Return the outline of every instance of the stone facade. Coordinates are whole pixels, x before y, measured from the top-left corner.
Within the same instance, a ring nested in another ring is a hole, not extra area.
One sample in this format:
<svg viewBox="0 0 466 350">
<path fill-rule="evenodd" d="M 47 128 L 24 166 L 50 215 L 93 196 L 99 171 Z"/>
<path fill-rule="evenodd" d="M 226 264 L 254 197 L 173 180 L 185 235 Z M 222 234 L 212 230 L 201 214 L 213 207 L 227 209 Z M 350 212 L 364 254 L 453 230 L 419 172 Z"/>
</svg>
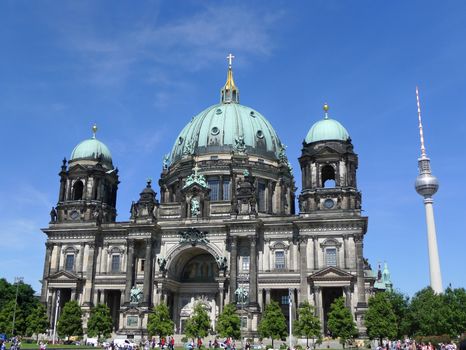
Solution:
<svg viewBox="0 0 466 350">
<path fill-rule="evenodd" d="M 367 229 L 367 217 L 361 216 L 361 195 L 356 186 L 357 157 L 350 139 L 304 142 L 300 162 L 302 174 L 302 190 L 298 200 L 300 214 L 295 214 L 294 180 L 282 145 L 277 156 L 249 150 L 238 142 L 225 153 L 225 146 L 197 149 L 195 144 L 172 163 L 165 159 L 159 183 L 161 191 L 160 203 L 150 181 L 140 194 L 139 200 L 132 203 L 130 221 L 116 222 L 116 194 L 119 181 L 118 171 L 110 161 L 95 158 L 64 160 L 60 174 L 59 202 L 51 213 L 50 226 L 42 230 L 48 235 L 41 294 L 53 325 L 58 292 L 61 308 L 67 300 L 77 300 L 84 310 L 86 320 L 92 307 L 99 303 L 105 303 L 110 307 L 116 334 L 139 337 L 146 334 L 147 315 L 153 305 L 163 302 L 168 304 L 178 333 L 183 332 L 184 324 L 196 303 L 203 303 L 210 314 L 213 327 L 225 304 L 238 302 L 235 293 L 240 286 L 249 291 L 246 302 L 238 305 L 245 333 L 255 335 L 263 308 L 272 300 L 278 301 L 287 317 L 296 318 L 296 305 L 306 300 L 315 306 L 325 333 L 328 309 L 336 297 L 343 296 L 354 315 L 360 331 L 364 332 L 363 317 L 375 278 L 363 255 L 363 239 Z M 288 310 L 289 294 L 294 299 L 291 316 Z M 137 301 L 132 298 L 132 288 L 143 296 Z"/>
</svg>

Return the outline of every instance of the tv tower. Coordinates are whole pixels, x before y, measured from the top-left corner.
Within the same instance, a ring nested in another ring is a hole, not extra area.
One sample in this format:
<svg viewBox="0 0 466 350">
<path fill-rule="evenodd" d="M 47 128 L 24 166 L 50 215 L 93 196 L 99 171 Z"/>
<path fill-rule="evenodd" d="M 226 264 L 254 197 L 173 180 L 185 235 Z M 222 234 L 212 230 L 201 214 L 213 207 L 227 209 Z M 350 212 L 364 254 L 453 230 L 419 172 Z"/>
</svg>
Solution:
<svg viewBox="0 0 466 350">
<path fill-rule="evenodd" d="M 430 278 L 430 285 L 435 293 L 443 293 L 442 281 L 439 258 L 435 224 L 433 206 L 433 200 L 432 196 L 436 193 L 439 187 L 439 183 L 436 177 L 432 175 L 430 164 L 430 159 L 427 157 L 424 143 L 423 128 L 421 117 L 419 94 L 418 86 L 416 88 L 416 93 L 418 114 L 421 150 L 421 156 L 418 160 L 419 174 L 416 179 L 415 186 L 417 193 L 424 197 L 424 203 L 426 214 L 427 233 L 429 258 Z"/>
</svg>

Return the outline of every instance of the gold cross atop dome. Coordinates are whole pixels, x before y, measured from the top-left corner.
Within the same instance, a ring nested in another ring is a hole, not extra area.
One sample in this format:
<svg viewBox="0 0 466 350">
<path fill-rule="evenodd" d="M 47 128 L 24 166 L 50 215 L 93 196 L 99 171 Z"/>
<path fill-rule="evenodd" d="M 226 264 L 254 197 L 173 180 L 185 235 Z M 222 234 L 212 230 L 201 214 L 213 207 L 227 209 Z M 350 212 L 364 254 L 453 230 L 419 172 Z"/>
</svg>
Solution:
<svg viewBox="0 0 466 350">
<path fill-rule="evenodd" d="M 232 62 L 235 57 L 231 52 L 227 57 L 229 66 L 228 67 L 227 80 L 224 86 L 221 91 L 221 103 L 227 104 L 230 103 L 239 103 L 239 90 L 236 86 L 234 82 L 232 70 Z"/>
<path fill-rule="evenodd" d="M 229 68 L 233 67 L 232 66 L 232 60 L 236 57 L 230 53 L 227 57 L 229 64 Z"/>
</svg>

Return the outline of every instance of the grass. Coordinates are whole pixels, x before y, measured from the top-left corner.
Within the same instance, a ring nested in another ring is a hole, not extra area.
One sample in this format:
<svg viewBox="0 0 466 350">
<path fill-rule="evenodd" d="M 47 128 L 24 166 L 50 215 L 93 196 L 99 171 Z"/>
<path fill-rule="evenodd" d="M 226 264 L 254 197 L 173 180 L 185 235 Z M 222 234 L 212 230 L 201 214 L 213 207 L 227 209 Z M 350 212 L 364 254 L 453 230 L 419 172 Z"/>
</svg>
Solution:
<svg viewBox="0 0 466 350">
<path fill-rule="evenodd" d="M 47 344 L 47 349 L 95 349 L 99 349 L 91 346 L 79 345 L 80 346 L 75 345 L 51 344 Z M 35 343 L 21 343 L 21 349 L 35 349 L 35 350 L 39 349 L 39 345 Z M 9 349 L 9 347 L 6 348 Z"/>
</svg>

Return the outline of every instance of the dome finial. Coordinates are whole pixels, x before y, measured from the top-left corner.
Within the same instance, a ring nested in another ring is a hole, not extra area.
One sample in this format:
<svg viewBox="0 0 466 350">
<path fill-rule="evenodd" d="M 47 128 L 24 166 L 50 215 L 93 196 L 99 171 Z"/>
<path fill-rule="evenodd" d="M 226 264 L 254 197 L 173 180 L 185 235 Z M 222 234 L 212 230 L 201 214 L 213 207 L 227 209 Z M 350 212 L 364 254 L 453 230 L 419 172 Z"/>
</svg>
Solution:
<svg viewBox="0 0 466 350">
<path fill-rule="evenodd" d="M 221 91 L 221 102 L 224 103 L 239 103 L 239 90 L 236 86 L 234 82 L 232 70 L 232 60 L 236 57 L 230 53 L 226 58 L 228 59 L 228 67 L 227 80 L 224 86 Z"/>
<path fill-rule="evenodd" d="M 324 114 L 324 119 L 329 119 L 328 115 L 329 105 L 326 103 L 325 102 L 323 106 Z"/>
<path fill-rule="evenodd" d="M 93 127 L 92 128 L 93 134 L 92 138 L 95 139 L 96 139 L 96 133 L 98 129 L 96 124 L 94 123 Z"/>
</svg>

